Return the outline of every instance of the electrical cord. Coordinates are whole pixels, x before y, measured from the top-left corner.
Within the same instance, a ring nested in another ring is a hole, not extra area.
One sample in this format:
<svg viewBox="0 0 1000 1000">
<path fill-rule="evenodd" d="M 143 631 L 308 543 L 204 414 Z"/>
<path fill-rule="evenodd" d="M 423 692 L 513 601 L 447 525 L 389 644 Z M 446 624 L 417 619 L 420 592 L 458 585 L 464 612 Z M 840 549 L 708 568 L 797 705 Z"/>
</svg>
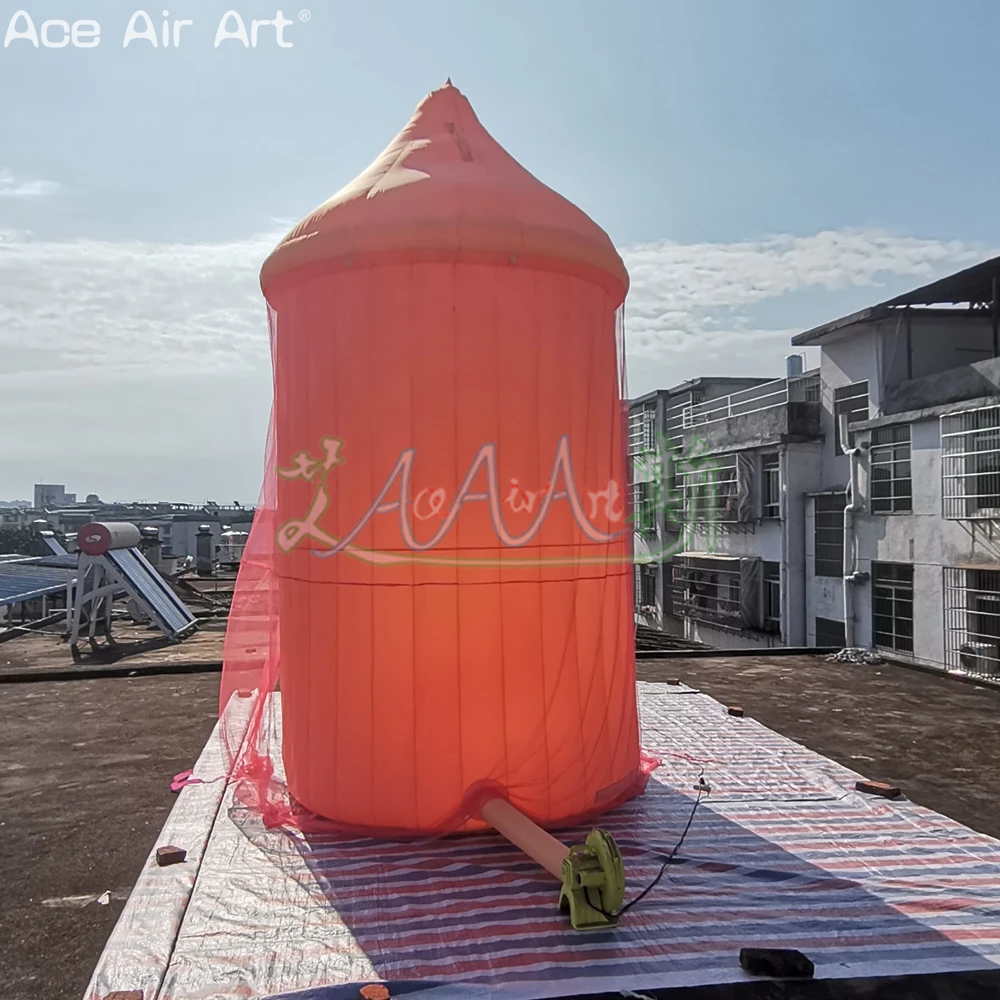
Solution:
<svg viewBox="0 0 1000 1000">
<path fill-rule="evenodd" d="M 610 914 L 592 900 L 589 886 L 586 891 L 586 895 L 589 905 L 607 918 L 617 920 L 646 897 L 661 881 L 668 867 L 673 861 L 680 849 L 690 829 L 703 796 L 710 793 L 711 787 L 703 781 L 704 770 L 700 773 L 696 788 L 698 793 L 687 821 L 681 835 L 655 877 L 638 895 L 628 902 L 623 904 L 616 914 Z"/>
</svg>

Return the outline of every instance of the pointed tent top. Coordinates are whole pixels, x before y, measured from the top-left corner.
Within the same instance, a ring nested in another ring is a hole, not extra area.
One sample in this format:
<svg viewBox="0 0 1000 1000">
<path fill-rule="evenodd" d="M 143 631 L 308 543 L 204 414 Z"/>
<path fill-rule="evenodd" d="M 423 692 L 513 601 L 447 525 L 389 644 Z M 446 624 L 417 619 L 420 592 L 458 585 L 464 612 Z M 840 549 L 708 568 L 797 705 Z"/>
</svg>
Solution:
<svg viewBox="0 0 1000 1000">
<path fill-rule="evenodd" d="M 576 272 L 588 272 L 611 288 L 621 303 L 629 284 L 626 270 L 608 235 L 577 207 L 541 183 L 506 152 L 482 126 L 465 96 L 449 81 L 422 100 L 406 127 L 368 168 L 294 228 L 271 253 L 260 272 L 263 291 L 278 277 L 311 265 L 352 261 L 356 266 L 391 255 L 395 259 L 409 251 L 449 259 L 483 259 L 484 255 L 520 255 L 554 262 Z"/>
</svg>

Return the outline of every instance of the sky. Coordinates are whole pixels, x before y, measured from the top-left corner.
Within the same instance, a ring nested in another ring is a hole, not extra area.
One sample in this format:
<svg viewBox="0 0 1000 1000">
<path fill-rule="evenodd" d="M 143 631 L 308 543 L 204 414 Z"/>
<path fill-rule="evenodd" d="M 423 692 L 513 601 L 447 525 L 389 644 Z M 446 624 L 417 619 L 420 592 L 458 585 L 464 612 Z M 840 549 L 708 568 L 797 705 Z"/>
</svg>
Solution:
<svg viewBox="0 0 1000 1000">
<path fill-rule="evenodd" d="M 487 130 L 536 176 L 580 206 L 610 234 L 631 272 L 626 319 L 630 395 L 702 375 L 782 375 L 791 335 L 1000 252 L 1000 130 L 993 125 L 1000 74 L 1000 5 L 991 0 L 810 3 L 648 0 L 478 0 L 410 2 L 313 0 L 282 8 L 283 27 L 259 26 L 256 48 L 230 38 L 214 44 L 228 4 L 189 0 L 144 8 L 117 0 L 0 0 L 0 39 L 21 8 L 39 33 L 43 20 L 95 20 L 101 27 L 97 46 L 48 48 L 13 36 L 0 53 L 0 499 L 30 498 L 34 482 L 59 482 L 83 497 L 253 503 L 259 490 L 271 387 L 265 311 L 257 280 L 260 263 L 286 230 L 362 170 L 398 132 L 423 96 L 449 78 L 468 96 Z M 278 17 L 275 3 L 232 1 L 245 25 Z M 146 28 L 143 9 L 159 40 L 166 19 L 170 46 L 126 34 Z M 76 41 L 93 42 L 93 30 L 81 24 Z M 56 44 L 64 35 L 56 24 L 45 35 Z"/>
</svg>

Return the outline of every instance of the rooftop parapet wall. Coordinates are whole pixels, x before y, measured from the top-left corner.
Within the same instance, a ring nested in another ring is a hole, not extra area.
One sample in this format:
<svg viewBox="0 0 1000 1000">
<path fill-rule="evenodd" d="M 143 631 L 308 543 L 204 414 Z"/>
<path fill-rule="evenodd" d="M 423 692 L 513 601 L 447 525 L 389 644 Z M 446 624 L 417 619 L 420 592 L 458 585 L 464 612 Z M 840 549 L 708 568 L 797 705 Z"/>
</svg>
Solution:
<svg viewBox="0 0 1000 1000">
<path fill-rule="evenodd" d="M 1000 394 L 1000 358 L 991 358 L 919 378 L 901 382 L 887 392 L 883 402 L 883 413 L 890 414 L 924 409 L 934 406 L 960 402 Z"/>
</svg>

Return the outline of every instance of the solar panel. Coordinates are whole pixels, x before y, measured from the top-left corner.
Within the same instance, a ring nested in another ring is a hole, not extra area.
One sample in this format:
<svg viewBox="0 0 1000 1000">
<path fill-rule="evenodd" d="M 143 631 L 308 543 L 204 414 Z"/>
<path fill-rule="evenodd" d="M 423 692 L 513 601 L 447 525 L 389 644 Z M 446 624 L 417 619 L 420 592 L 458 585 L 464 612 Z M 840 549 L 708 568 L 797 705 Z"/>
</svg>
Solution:
<svg viewBox="0 0 1000 1000">
<path fill-rule="evenodd" d="M 46 556 L 38 559 L 37 565 L 44 567 L 55 567 L 60 568 L 75 569 L 78 564 L 78 553 L 63 553 Z"/>
<path fill-rule="evenodd" d="M 42 567 L 20 564 L 0 564 L 0 606 L 7 606 L 47 595 L 63 592 L 73 575 Z"/>
<path fill-rule="evenodd" d="M 103 557 L 111 563 L 121 578 L 145 605 L 149 613 L 164 633 L 175 637 L 195 624 L 195 619 L 189 610 L 167 585 L 163 579 L 137 548 L 123 548 L 108 550 Z"/>
</svg>

